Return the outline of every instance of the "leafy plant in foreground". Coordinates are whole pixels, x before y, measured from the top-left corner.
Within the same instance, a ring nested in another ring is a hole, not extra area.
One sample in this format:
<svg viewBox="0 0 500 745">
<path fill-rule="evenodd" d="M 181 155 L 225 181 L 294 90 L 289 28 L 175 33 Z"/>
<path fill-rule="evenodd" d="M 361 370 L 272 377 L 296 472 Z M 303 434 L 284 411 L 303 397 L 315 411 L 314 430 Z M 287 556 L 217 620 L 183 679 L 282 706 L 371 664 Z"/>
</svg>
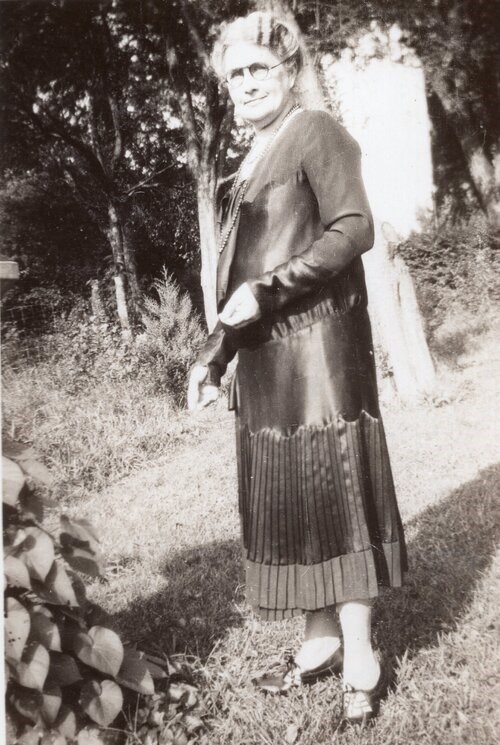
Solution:
<svg viewBox="0 0 500 745">
<path fill-rule="evenodd" d="M 189 742 L 189 735 L 202 728 L 204 723 L 193 713 L 198 701 L 194 688 L 181 683 L 175 684 L 175 666 L 124 644 L 118 634 L 106 625 L 104 613 L 87 599 L 80 573 L 95 577 L 103 573 L 103 561 L 96 532 L 88 520 L 73 520 L 61 514 L 57 536 L 43 524 L 45 511 L 54 504 L 29 487 L 20 465 L 3 457 L 4 568 L 5 578 L 5 642 L 7 690 L 7 709 L 10 716 L 12 741 L 25 745 L 62 745 L 76 740 L 80 745 L 102 742 L 95 726 L 107 728 L 114 723 L 116 732 L 133 729 L 137 739 L 148 737 L 148 742 L 168 741 L 180 744 Z M 21 455 L 22 466 L 38 479 L 46 477 L 44 465 Z M 162 692 L 155 692 L 154 679 L 163 679 L 171 685 Z M 130 711 L 135 711 L 133 723 Z"/>
</svg>

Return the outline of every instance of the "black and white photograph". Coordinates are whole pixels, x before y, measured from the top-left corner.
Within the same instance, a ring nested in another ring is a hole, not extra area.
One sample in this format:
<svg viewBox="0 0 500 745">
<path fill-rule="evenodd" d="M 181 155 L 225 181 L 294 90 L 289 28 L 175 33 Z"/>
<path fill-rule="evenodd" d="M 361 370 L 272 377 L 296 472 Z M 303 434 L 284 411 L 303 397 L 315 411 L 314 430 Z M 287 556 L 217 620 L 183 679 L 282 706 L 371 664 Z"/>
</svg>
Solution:
<svg viewBox="0 0 500 745">
<path fill-rule="evenodd" d="M 498 3 L 489 0 L 0 0 L 0 276 L 4 615 L 1 743 L 22 745 L 496 745 L 500 726 L 500 37 Z"/>
</svg>

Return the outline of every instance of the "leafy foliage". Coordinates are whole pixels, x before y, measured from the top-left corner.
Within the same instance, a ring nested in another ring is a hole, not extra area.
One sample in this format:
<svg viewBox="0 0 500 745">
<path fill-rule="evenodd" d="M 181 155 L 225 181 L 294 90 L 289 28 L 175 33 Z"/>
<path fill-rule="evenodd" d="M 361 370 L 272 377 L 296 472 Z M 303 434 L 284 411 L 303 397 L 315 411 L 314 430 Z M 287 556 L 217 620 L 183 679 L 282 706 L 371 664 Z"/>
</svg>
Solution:
<svg viewBox="0 0 500 745">
<path fill-rule="evenodd" d="M 164 270 L 163 279 L 153 282 L 157 298 L 145 297 L 142 321 L 145 331 L 137 340 L 137 352 L 142 364 L 146 364 L 156 389 L 170 391 L 178 402 L 183 400 L 188 371 L 205 337 L 200 318 L 194 312 L 190 297 L 181 291 L 177 283 Z"/>
<path fill-rule="evenodd" d="M 178 743 L 188 742 L 188 736 L 204 728 L 196 689 L 188 683 L 182 669 L 165 659 L 153 657 L 124 644 L 118 634 L 108 626 L 104 612 L 88 600 L 80 572 L 93 577 L 102 575 L 104 565 L 96 531 L 88 521 L 61 515 L 58 536 L 44 525 L 45 512 L 55 505 L 28 485 L 25 474 L 13 460 L 3 458 L 4 483 L 3 496 L 4 526 L 5 625 L 7 704 L 13 741 L 24 745 L 51 742 L 61 745 L 78 740 L 79 745 L 89 742 L 103 743 L 98 731 L 91 727 L 106 728 L 115 722 L 123 729 L 139 726 L 150 741 L 161 736 Z M 32 454 L 18 449 L 13 455 L 21 460 L 31 473 L 41 473 Z M 163 691 L 156 691 L 155 680 L 164 682 Z"/>
<path fill-rule="evenodd" d="M 433 123 L 434 155 L 436 163 L 437 200 L 441 202 L 448 195 L 462 200 L 461 187 L 464 181 L 473 186 L 474 195 L 487 213 L 490 205 L 495 205 L 494 216 L 498 211 L 498 181 L 493 175 L 495 153 L 498 149 L 500 127 L 497 113 L 499 81 L 497 25 L 495 3 L 489 0 L 415 0 L 410 4 L 405 0 L 352 0 L 343 3 L 334 0 L 318 3 L 298 0 L 294 5 L 298 19 L 312 46 L 319 51 L 338 55 L 342 49 L 355 48 L 361 36 L 376 27 L 388 30 L 394 23 L 401 29 L 403 42 L 415 50 L 424 67 L 429 101 L 429 112 Z M 491 185 L 485 190 L 481 185 L 482 179 L 477 178 L 475 160 L 479 153 L 483 156 L 489 176 L 481 176 Z M 498 219 L 491 221 L 498 226 Z"/>
<path fill-rule="evenodd" d="M 153 287 L 157 297 L 145 296 L 140 332 L 132 342 L 124 342 L 119 328 L 106 313 L 100 319 L 92 317 L 85 303 L 77 303 L 70 313 L 53 314 L 52 328 L 44 330 L 33 340 L 26 339 L 25 344 L 37 344 L 37 360 L 53 368 L 53 376 L 59 377 L 66 393 L 76 395 L 97 383 L 108 381 L 116 384 L 125 381 L 135 380 L 145 394 L 159 393 L 167 396 L 175 404 L 183 405 L 187 374 L 205 337 L 201 319 L 195 311 L 189 297 L 171 276 L 164 272 L 163 279 L 154 281 Z M 4 323 L 4 359 L 7 366 L 16 366 L 23 340 L 14 326 Z"/>
<path fill-rule="evenodd" d="M 500 298 L 500 236 L 488 228 L 484 220 L 473 218 L 467 221 L 449 221 L 437 226 L 431 224 L 421 233 L 414 233 L 398 247 L 398 251 L 407 263 L 417 284 L 420 305 L 431 331 L 441 324 L 448 313 L 477 314 L 497 305 Z"/>
</svg>

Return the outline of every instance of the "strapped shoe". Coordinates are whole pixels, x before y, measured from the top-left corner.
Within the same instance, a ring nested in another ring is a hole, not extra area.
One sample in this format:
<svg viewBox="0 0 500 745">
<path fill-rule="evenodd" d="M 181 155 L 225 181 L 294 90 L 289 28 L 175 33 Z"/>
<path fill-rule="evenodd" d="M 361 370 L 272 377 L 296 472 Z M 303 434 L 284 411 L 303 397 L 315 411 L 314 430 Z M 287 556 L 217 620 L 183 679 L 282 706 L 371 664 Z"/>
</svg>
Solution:
<svg viewBox="0 0 500 745">
<path fill-rule="evenodd" d="M 343 697 L 342 701 L 343 721 L 344 725 L 348 723 L 363 726 L 378 715 L 381 700 L 386 696 L 389 686 L 389 680 L 385 666 L 381 666 L 379 679 L 375 687 L 368 691 L 357 689 L 350 685 L 344 682 L 343 687 Z"/>
<path fill-rule="evenodd" d="M 340 675 L 343 663 L 343 655 L 342 648 L 339 646 L 333 654 L 319 666 L 310 670 L 302 671 L 295 661 L 293 656 L 289 656 L 286 663 L 286 668 L 279 670 L 275 673 L 266 673 L 261 676 L 251 679 L 255 686 L 268 693 L 281 694 L 285 694 L 292 688 L 297 688 L 305 684 L 312 684 L 321 678 L 330 675 Z"/>
</svg>

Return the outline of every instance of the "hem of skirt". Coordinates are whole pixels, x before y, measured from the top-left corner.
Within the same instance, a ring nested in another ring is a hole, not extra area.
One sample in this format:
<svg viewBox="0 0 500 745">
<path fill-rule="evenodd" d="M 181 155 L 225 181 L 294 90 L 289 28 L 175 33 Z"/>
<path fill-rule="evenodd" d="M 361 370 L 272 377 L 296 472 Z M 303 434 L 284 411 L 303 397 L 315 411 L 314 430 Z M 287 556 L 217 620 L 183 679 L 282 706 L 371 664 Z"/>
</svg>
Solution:
<svg viewBox="0 0 500 745">
<path fill-rule="evenodd" d="M 322 608 L 353 600 L 366 600 L 378 597 L 381 587 L 402 587 L 406 567 L 404 550 L 399 541 L 382 544 L 383 551 L 377 548 L 373 548 L 340 556 L 312 565 L 266 565 L 246 560 L 246 590 L 247 600 L 257 614 L 265 620 L 279 620 Z"/>
</svg>

